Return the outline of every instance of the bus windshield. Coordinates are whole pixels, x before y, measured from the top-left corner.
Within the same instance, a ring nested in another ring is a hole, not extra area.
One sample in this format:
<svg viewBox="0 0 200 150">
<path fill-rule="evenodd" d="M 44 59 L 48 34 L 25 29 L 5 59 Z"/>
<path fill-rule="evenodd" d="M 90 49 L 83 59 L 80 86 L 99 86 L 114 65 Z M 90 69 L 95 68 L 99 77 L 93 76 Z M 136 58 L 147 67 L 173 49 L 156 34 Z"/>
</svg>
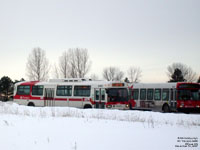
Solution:
<svg viewBox="0 0 200 150">
<path fill-rule="evenodd" d="M 199 94 L 199 90 L 178 90 L 178 100 L 200 100 Z"/>
<path fill-rule="evenodd" d="M 108 101 L 113 102 L 117 102 L 128 101 L 128 90 L 124 88 L 109 88 L 111 89 L 107 89 L 108 99 Z"/>
</svg>

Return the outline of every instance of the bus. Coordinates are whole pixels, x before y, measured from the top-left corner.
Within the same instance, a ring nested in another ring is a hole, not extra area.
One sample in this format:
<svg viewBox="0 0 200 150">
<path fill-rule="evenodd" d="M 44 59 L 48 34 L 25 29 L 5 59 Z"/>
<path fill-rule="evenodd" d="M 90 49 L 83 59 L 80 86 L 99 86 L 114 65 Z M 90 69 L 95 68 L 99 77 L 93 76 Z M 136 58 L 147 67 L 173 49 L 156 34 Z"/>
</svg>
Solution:
<svg viewBox="0 0 200 150">
<path fill-rule="evenodd" d="M 38 107 L 47 106 L 52 106 L 50 107 L 59 106 L 64 106 L 80 108 L 100 108 L 105 109 L 103 108 L 114 109 L 120 109 L 124 110 L 126 109 L 130 109 L 130 105 L 134 106 L 134 100 L 130 99 L 130 95 L 128 86 L 125 82 L 111 81 L 90 81 L 92 80 L 82 78 L 78 79 L 74 78 L 68 79 L 52 79 L 47 82 L 31 81 L 19 82 L 14 85 L 14 102 L 15 102 L 21 105 L 34 106 L 40 106 Z"/>
<path fill-rule="evenodd" d="M 158 111 L 168 112 L 173 111 L 187 112 L 196 111 L 200 111 L 200 84 L 196 83 L 190 83 L 179 82 L 175 83 L 134 83 L 130 85 L 131 87 L 132 97 L 133 100 L 134 98 L 135 106 L 131 108 L 133 109 L 151 110 Z"/>
</svg>

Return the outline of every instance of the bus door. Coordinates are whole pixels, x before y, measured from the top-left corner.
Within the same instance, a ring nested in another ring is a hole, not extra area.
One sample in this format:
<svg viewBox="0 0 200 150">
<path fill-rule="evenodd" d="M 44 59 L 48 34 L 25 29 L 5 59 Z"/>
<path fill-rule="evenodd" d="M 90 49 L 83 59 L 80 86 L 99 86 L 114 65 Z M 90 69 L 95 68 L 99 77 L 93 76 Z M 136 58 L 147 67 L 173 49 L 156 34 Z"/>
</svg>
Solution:
<svg viewBox="0 0 200 150">
<path fill-rule="evenodd" d="M 172 88 L 174 89 L 170 89 L 170 96 L 169 101 L 170 109 L 176 109 L 176 103 L 177 105 L 176 98 L 176 89 Z"/>
<path fill-rule="evenodd" d="M 44 99 L 44 106 L 55 106 L 54 93 L 55 89 L 54 91 L 54 88 L 45 88 Z"/>
<path fill-rule="evenodd" d="M 99 108 L 104 109 L 105 107 L 106 94 L 106 90 L 103 88 L 98 88 L 94 89 L 95 94 L 94 92 L 94 94 L 95 108 Z"/>
</svg>

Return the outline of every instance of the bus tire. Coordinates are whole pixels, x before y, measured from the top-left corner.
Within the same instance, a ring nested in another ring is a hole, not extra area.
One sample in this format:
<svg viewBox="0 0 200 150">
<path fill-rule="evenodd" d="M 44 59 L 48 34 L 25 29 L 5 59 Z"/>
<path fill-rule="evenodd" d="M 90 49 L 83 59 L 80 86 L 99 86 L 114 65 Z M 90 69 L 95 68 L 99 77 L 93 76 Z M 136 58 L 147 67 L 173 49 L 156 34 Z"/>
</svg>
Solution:
<svg viewBox="0 0 200 150">
<path fill-rule="evenodd" d="M 87 105 L 84 105 L 84 109 L 91 109 L 93 107 L 89 104 L 85 104 Z"/>
<path fill-rule="evenodd" d="M 165 113 L 170 112 L 170 109 L 168 104 L 164 104 L 162 108 L 163 112 Z"/>
<path fill-rule="evenodd" d="M 27 106 L 35 107 L 34 106 L 36 105 L 32 102 L 29 102 Z"/>
</svg>

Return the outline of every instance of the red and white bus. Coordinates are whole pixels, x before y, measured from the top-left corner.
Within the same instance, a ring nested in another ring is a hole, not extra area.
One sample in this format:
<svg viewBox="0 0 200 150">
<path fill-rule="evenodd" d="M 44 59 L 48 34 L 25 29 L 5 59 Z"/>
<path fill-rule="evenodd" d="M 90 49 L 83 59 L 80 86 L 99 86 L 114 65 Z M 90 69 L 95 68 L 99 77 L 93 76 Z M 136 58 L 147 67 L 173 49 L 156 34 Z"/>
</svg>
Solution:
<svg viewBox="0 0 200 150">
<path fill-rule="evenodd" d="M 20 82 L 15 84 L 14 89 L 14 102 L 22 105 L 33 106 L 65 106 L 81 108 L 99 108 L 120 109 L 129 109 L 130 105 L 135 106 L 134 101 L 130 99 L 129 90 L 127 84 L 122 82 L 106 81 L 93 81 L 86 79 L 77 79 L 73 78 L 71 79 L 52 79 L 47 82 L 29 81 L 31 82 Z"/>
<path fill-rule="evenodd" d="M 135 109 L 151 110 L 167 112 L 174 111 L 183 111 L 187 112 L 194 111 L 200 111 L 200 84 L 196 83 L 187 83 L 179 82 L 177 83 L 154 83 L 156 84 L 148 83 L 136 83 L 129 85 L 133 88 L 131 88 L 133 94 L 132 95 L 135 102 L 135 106 L 132 108 Z"/>
</svg>

